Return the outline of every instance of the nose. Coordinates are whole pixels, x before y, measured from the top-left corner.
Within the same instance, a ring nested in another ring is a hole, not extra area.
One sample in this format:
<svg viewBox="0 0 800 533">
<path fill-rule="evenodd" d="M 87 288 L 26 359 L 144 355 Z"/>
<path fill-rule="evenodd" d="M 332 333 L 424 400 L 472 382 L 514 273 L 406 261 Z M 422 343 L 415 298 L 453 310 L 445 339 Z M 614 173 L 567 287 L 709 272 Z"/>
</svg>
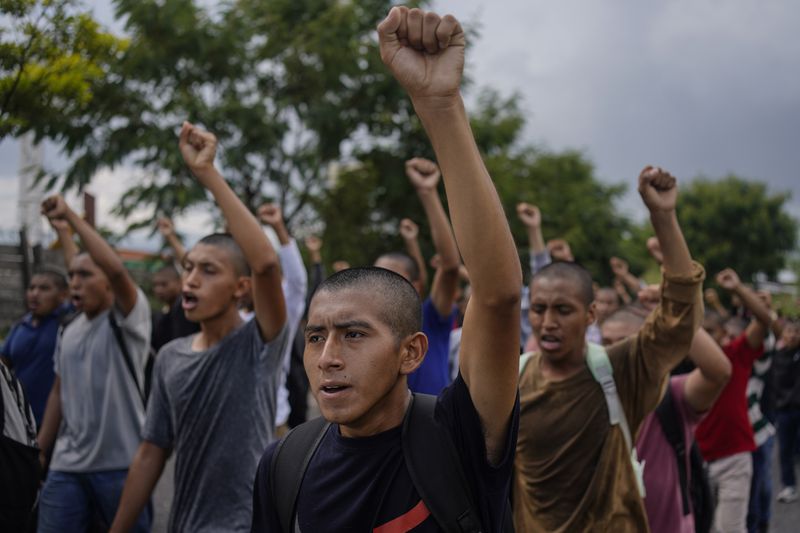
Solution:
<svg viewBox="0 0 800 533">
<path fill-rule="evenodd" d="M 193 269 L 184 272 L 183 283 L 183 287 L 195 287 L 199 286 L 198 279 L 197 269 Z"/>
<path fill-rule="evenodd" d="M 341 356 L 341 352 L 340 345 L 335 336 L 336 335 L 330 335 L 325 341 L 318 359 L 318 367 L 324 371 L 341 369 L 343 366 L 343 362 Z"/>
<path fill-rule="evenodd" d="M 542 327 L 545 330 L 555 330 L 558 326 L 557 313 L 553 310 L 548 308 L 543 314 Z"/>
</svg>

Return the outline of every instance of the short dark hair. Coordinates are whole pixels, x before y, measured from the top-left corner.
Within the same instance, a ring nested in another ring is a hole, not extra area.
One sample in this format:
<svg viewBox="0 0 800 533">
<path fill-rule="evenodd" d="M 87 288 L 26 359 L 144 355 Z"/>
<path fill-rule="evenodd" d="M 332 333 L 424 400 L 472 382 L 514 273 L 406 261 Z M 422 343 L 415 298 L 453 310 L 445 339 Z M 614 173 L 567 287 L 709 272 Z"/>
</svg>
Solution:
<svg viewBox="0 0 800 533">
<path fill-rule="evenodd" d="M 54 267 L 41 267 L 34 272 L 32 277 L 35 276 L 42 276 L 48 278 L 55 286 L 59 291 L 66 291 L 68 288 L 68 283 L 66 274 L 61 270 Z"/>
<path fill-rule="evenodd" d="M 538 279 L 567 279 L 574 281 L 582 301 L 587 308 L 591 305 L 594 300 L 594 295 L 593 284 L 591 275 L 585 268 L 574 262 L 569 262 L 557 261 L 547 265 L 540 270 L 533 276 L 531 284 Z"/>
<path fill-rule="evenodd" d="M 642 314 L 640 308 L 630 307 L 632 306 L 626 306 L 615 311 L 605 319 L 604 323 L 622 323 L 639 327 L 643 325 L 647 316 Z"/>
<path fill-rule="evenodd" d="M 402 276 L 389 270 L 378 267 L 357 267 L 343 270 L 332 275 L 320 284 L 314 296 L 323 292 L 334 293 L 349 289 L 362 289 L 371 291 L 378 298 L 383 298 L 380 315 L 380 319 L 388 325 L 398 340 L 420 331 L 422 327 L 422 316 L 421 303 L 418 293 L 411 283 Z"/>
<path fill-rule="evenodd" d="M 172 278 L 176 278 L 180 279 L 181 275 L 175 266 L 171 264 L 165 264 L 155 271 L 154 275 L 159 275 L 163 274 L 168 276 Z"/>
<path fill-rule="evenodd" d="M 206 236 L 199 240 L 197 244 L 203 244 L 216 247 L 226 251 L 234 266 L 236 274 L 240 276 L 250 276 L 251 273 L 249 265 L 240 246 L 229 233 L 215 233 Z"/>
<path fill-rule="evenodd" d="M 396 251 L 383 254 L 377 258 L 379 260 L 383 258 L 399 261 L 404 264 L 404 267 L 409 275 L 409 281 L 414 282 L 420 280 L 421 273 L 420 272 L 419 266 L 413 258 L 404 252 Z"/>
</svg>

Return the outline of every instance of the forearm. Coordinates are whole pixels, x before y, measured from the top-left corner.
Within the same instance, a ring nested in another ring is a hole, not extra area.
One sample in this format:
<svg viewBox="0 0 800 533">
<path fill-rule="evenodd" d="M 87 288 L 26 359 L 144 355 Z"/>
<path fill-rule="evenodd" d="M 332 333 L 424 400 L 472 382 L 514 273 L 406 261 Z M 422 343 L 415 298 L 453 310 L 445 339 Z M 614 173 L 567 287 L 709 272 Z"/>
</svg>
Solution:
<svg viewBox="0 0 800 533">
<path fill-rule="evenodd" d="M 280 223 L 277 223 L 271 226 L 275 232 L 281 245 L 285 246 L 289 244 L 291 240 L 291 237 L 285 224 L 282 220 Z"/>
<path fill-rule="evenodd" d="M 538 254 L 546 250 L 545 242 L 541 231 L 541 227 L 537 226 L 527 226 L 527 231 L 529 248 L 531 255 Z"/>
<path fill-rule="evenodd" d="M 97 265 L 106 275 L 112 283 L 121 278 L 129 276 L 120 258 L 102 236 L 81 217 L 69 208 L 65 217 L 80 238 L 83 245 L 86 251 Z"/>
<path fill-rule="evenodd" d="M 729 381 L 732 370 L 731 363 L 719 346 L 710 335 L 701 328 L 696 331 L 689 352 L 689 356 L 696 366 L 686 379 L 684 387 L 684 393 L 686 400 L 695 412 L 700 413 L 704 412 L 711 408 L 721 392 Z"/>
<path fill-rule="evenodd" d="M 37 441 L 42 454 L 47 457 L 52 450 L 59 428 L 61 421 L 60 384 L 60 378 L 57 376 L 51 389 L 46 406 L 41 426 L 37 436 Z"/>
<path fill-rule="evenodd" d="M 433 189 L 429 190 L 418 190 L 418 195 L 425 211 L 431 230 L 431 234 L 436 251 L 440 257 L 440 268 L 445 271 L 452 270 L 457 270 L 460 263 L 458 249 L 446 215 L 436 190 Z"/>
<path fill-rule="evenodd" d="M 176 234 L 172 233 L 166 239 L 168 243 L 173 249 L 176 255 L 176 259 L 180 262 L 185 257 L 186 251 L 181 241 Z"/>
<path fill-rule="evenodd" d="M 692 272 L 692 262 L 690 253 L 679 225 L 675 211 L 657 211 L 651 212 L 651 221 L 660 244 L 664 260 L 663 265 L 665 273 L 680 276 L 689 276 Z"/>
<path fill-rule="evenodd" d="M 120 501 L 110 532 L 127 532 L 132 530 L 139 515 L 146 505 L 163 470 L 168 452 L 144 440 L 136 453 L 129 469 Z"/>
<path fill-rule="evenodd" d="M 235 240 L 241 247 L 247 262 L 254 274 L 263 273 L 267 271 L 277 271 L 279 267 L 279 257 L 257 220 L 247 209 L 227 184 L 216 168 L 206 171 L 202 179 L 206 187 L 212 194 L 226 221 L 231 234 Z"/>
<path fill-rule="evenodd" d="M 772 318 L 770 310 L 759 297 L 755 292 L 743 284 L 740 284 L 732 291 L 738 295 L 746 307 L 752 314 L 765 328 L 769 328 L 772 322 Z"/>
<path fill-rule="evenodd" d="M 61 247 L 66 266 L 68 269 L 74 258 L 79 252 L 78 248 L 73 239 L 70 231 L 66 230 L 58 230 L 57 233 Z"/>
<path fill-rule="evenodd" d="M 628 290 L 636 294 L 642 287 L 639 278 L 628 272 L 619 278 Z"/>
<path fill-rule="evenodd" d="M 306 298 L 308 287 L 308 276 L 298 247 L 295 241 L 290 240 L 286 245 L 282 245 L 279 254 L 283 275 L 284 297 L 286 302 L 287 314 L 291 321 L 299 321 L 305 308 Z"/>
<path fill-rule="evenodd" d="M 717 301 L 709 305 L 723 318 L 728 318 L 730 315 L 727 309 L 718 301 Z"/>
<path fill-rule="evenodd" d="M 404 238 L 405 247 L 408 254 L 415 262 L 418 267 L 421 284 L 423 287 L 427 287 L 428 276 L 424 258 L 421 251 L 418 240 L 415 238 Z"/>
<path fill-rule="evenodd" d="M 490 297 L 493 301 L 496 297 L 512 300 L 518 313 L 519 288 L 522 282 L 521 270 L 517 253 L 499 198 L 481 158 L 473 137 L 460 95 L 450 99 L 447 106 L 437 107 L 429 106 L 424 102 L 415 102 L 415 107 L 431 141 L 442 169 L 453 226 L 458 246 L 470 275 L 474 298 Z M 487 242 L 492 244 L 491 254 L 486 251 Z"/>
</svg>

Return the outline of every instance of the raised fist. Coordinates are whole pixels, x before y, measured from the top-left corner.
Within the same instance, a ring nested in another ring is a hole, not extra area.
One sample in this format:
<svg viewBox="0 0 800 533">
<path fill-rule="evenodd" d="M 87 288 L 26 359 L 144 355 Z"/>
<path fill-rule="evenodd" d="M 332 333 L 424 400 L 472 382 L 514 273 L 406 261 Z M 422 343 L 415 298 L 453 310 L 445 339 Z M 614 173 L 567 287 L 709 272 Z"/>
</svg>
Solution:
<svg viewBox="0 0 800 533">
<path fill-rule="evenodd" d="M 569 245 L 564 239 L 553 239 L 548 241 L 546 245 L 551 258 L 555 261 L 574 262 L 574 258 Z"/>
<path fill-rule="evenodd" d="M 66 217 L 69 208 L 61 195 L 53 195 L 44 200 L 41 205 L 41 213 L 46 216 L 49 220 L 58 219 L 63 219 Z"/>
<path fill-rule="evenodd" d="M 527 228 L 537 228 L 541 226 L 541 214 L 539 208 L 536 206 L 525 202 L 517 204 L 517 213 L 518 217 Z"/>
<path fill-rule="evenodd" d="M 199 128 L 188 122 L 184 122 L 181 129 L 179 139 L 179 145 L 180 151 L 185 162 L 189 168 L 196 177 L 200 178 L 203 173 L 213 169 L 216 152 L 217 142 L 215 135 Z"/>
<path fill-rule="evenodd" d="M 63 218 L 48 218 L 48 221 L 53 229 L 58 233 L 59 232 L 70 231 L 71 229 L 69 222 Z"/>
<path fill-rule="evenodd" d="M 305 238 L 304 243 L 307 249 L 311 252 L 320 252 L 322 245 L 322 241 L 319 237 L 311 235 Z"/>
<path fill-rule="evenodd" d="M 629 270 L 629 266 L 627 262 L 621 258 L 615 257 L 611 257 L 609 261 L 610 266 L 615 276 L 621 278 L 628 274 Z"/>
<path fill-rule="evenodd" d="M 435 190 L 440 180 L 440 172 L 438 166 L 434 162 L 424 158 L 413 158 L 405 162 L 405 168 L 406 174 L 414 187 L 418 190 Z"/>
<path fill-rule="evenodd" d="M 257 212 L 259 219 L 262 223 L 274 227 L 283 223 L 282 211 L 279 205 L 272 203 L 265 203 L 258 208 Z"/>
<path fill-rule="evenodd" d="M 653 236 L 653 237 L 648 238 L 646 245 L 648 250 L 650 254 L 659 264 L 663 264 L 663 254 L 660 247 L 660 243 L 657 237 Z"/>
<path fill-rule="evenodd" d="M 157 227 L 159 231 L 164 238 L 167 238 L 175 234 L 174 224 L 169 218 L 165 217 L 160 217 L 157 222 Z"/>
<path fill-rule="evenodd" d="M 457 95 L 461 81 L 464 63 L 465 37 L 459 22 L 450 14 L 442 17 L 432 12 L 426 12 L 416 8 L 410 9 L 404 6 L 392 7 L 385 19 L 378 25 L 378 31 L 381 59 L 412 99 L 445 98 Z"/>
<path fill-rule="evenodd" d="M 741 281 L 737 274 L 732 268 L 727 268 L 717 274 L 716 279 L 717 283 L 723 288 L 730 291 L 734 290 L 741 285 Z"/>
<path fill-rule="evenodd" d="M 417 239 L 419 233 L 419 229 L 418 225 L 414 223 L 411 219 L 405 218 L 400 221 L 399 231 L 401 235 L 404 240 L 412 240 Z"/>
<path fill-rule="evenodd" d="M 658 167 L 647 166 L 641 172 L 639 178 L 638 190 L 645 204 L 651 212 L 660 211 L 671 211 L 675 209 L 677 198 L 677 185 L 676 180 L 672 175 Z"/>
</svg>

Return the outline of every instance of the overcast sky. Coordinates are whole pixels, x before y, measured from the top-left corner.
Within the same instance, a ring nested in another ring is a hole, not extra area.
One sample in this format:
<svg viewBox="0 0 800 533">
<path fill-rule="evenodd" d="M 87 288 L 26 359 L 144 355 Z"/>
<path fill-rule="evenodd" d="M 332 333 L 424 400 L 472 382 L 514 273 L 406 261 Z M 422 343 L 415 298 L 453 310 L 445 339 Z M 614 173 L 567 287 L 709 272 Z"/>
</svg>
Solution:
<svg viewBox="0 0 800 533">
<path fill-rule="evenodd" d="M 505 94 L 520 92 L 528 119 L 525 139 L 555 150 L 578 148 L 595 164 L 598 176 L 606 182 L 632 184 L 640 168 L 651 162 L 666 167 L 682 180 L 701 175 L 717 178 L 730 173 L 767 182 L 771 192 L 792 191 L 791 213 L 800 219 L 800 34 L 800 2 L 756 0 L 674 0 L 657 2 L 570 0 L 551 1 L 531 0 L 441 0 L 433 3 L 440 12 L 449 12 L 466 21 L 479 21 L 480 34 L 467 54 L 468 69 L 479 86 L 493 86 Z M 0 145 L 0 228 L 16 227 L 18 144 L 8 140 Z M 124 186 L 124 170 L 98 178 L 92 188 L 100 197 L 100 214 L 112 206 Z M 90 2 L 98 19 L 108 24 L 113 22 L 109 0 Z M 637 197 L 631 192 L 618 207 L 638 218 L 642 213 Z M 47 154 L 48 160 L 56 156 L 52 147 Z"/>
</svg>

